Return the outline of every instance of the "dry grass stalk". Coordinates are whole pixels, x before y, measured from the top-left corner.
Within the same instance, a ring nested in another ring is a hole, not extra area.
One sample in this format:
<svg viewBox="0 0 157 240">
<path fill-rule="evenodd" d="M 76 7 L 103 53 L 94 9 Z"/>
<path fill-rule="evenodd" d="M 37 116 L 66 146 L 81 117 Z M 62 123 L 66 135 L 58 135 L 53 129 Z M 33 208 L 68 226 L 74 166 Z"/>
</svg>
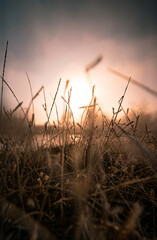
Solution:
<svg viewBox="0 0 157 240">
<path fill-rule="evenodd" d="M 28 120 L 24 110 L 22 107 L 22 105 L 20 105 L 20 102 L 17 97 L 15 93 L 5 79 L 1 76 L 2 81 L 4 82 L 14 97 L 18 104 L 19 104 L 22 111 L 26 119 Z"/>
<path fill-rule="evenodd" d="M 61 79 L 60 79 L 58 84 L 56 92 L 51 106 L 50 111 L 48 115 L 47 124 L 49 122 L 52 111 L 53 107 L 55 103 L 56 99 L 59 89 L 61 81 Z"/>
<path fill-rule="evenodd" d="M 148 92 L 156 97 L 157 97 L 157 91 L 154 90 L 143 84 L 136 80 L 132 79 L 131 78 L 131 83 L 132 83 L 139 87 Z M 124 79 L 124 80 L 128 80 L 128 76 L 125 75 L 111 68 L 107 69 L 114 74 Z"/>
<path fill-rule="evenodd" d="M 2 118 L 3 103 L 3 95 L 4 81 L 5 72 L 6 64 L 7 57 L 8 47 L 8 42 L 7 40 L 5 53 L 3 67 L 2 75 L 2 79 L 1 94 L 1 102 L 0 117 L 0 122 Z"/>
<path fill-rule="evenodd" d="M 31 95 L 31 99 L 33 99 L 33 93 L 30 79 L 28 73 L 26 72 L 27 79 L 29 84 Z M 32 109 L 34 115 L 34 101 L 32 101 Z"/>
<path fill-rule="evenodd" d="M 131 78 L 131 76 L 128 80 L 128 82 L 123 94 L 124 95 L 120 98 L 119 103 L 118 109 L 117 112 L 114 112 L 114 108 L 113 111 L 113 115 L 108 127 L 108 129 L 106 135 L 105 143 L 103 144 L 107 144 L 109 140 L 111 132 L 112 130 L 115 134 L 116 133 L 114 127 L 114 125 L 117 119 L 117 117 L 122 108 L 122 104 L 128 88 Z"/>
<path fill-rule="evenodd" d="M 12 110 L 11 115 L 19 109 L 23 103 L 22 101 L 21 103 L 20 103 Z"/>
</svg>

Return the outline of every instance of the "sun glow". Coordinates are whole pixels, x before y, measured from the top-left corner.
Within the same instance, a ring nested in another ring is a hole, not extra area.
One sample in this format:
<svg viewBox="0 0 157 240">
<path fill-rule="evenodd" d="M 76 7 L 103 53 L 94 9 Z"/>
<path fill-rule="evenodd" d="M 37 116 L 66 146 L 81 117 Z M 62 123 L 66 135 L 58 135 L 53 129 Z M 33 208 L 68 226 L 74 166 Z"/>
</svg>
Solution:
<svg viewBox="0 0 157 240">
<path fill-rule="evenodd" d="M 90 103 L 92 95 L 92 89 L 90 85 L 86 79 L 84 78 L 77 78 L 72 80 L 70 85 L 72 90 L 71 92 L 70 105 L 73 112 L 75 118 L 78 119 L 81 117 L 82 109 L 79 108 L 85 106 L 86 106 Z"/>
</svg>

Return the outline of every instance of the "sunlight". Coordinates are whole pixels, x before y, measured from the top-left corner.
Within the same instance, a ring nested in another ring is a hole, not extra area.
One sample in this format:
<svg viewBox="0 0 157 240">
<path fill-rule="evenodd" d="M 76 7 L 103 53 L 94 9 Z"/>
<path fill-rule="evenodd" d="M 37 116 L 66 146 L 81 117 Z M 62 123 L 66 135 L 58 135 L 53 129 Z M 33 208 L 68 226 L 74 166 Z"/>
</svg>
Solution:
<svg viewBox="0 0 157 240">
<path fill-rule="evenodd" d="M 90 101 L 91 101 L 92 93 L 92 89 L 90 85 L 85 77 L 79 77 L 81 78 L 76 78 L 71 81 L 70 87 L 72 87 L 71 97 L 70 101 L 70 105 L 75 117 L 77 119 L 81 117 L 82 109 L 79 108 L 88 105 L 89 105 Z"/>
</svg>

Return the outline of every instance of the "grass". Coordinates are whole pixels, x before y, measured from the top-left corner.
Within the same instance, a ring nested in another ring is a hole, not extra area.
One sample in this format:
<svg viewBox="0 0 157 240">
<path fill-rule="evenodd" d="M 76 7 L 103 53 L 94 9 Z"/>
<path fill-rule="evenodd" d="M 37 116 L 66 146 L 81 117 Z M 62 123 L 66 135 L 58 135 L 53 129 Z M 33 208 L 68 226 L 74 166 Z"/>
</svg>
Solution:
<svg viewBox="0 0 157 240">
<path fill-rule="evenodd" d="M 63 97 L 65 106 L 62 121 L 58 118 L 56 122 L 50 120 L 52 110 L 55 106 L 55 102 L 59 89 L 60 81 L 49 113 L 47 108 L 46 97 L 44 97 L 44 110 L 47 116 L 47 121 L 44 126 L 35 126 L 33 112 L 31 120 L 28 119 L 28 113 L 34 99 L 44 90 L 44 86 L 33 96 L 26 112 L 22 109 L 22 103 L 17 98 L 13 90 L 8 86 L 17 101 L 17 106 L 10 112 L 4 109 L 1 119 L 0 156 L 0 239 L 74 239 L 78 240 L 97 239 L 115 239 L 119 240 L 134 239 L 157 239 L 157 203 L 156 199 L 157 179 L 156 148 L 157 144 L 156 129 L 156 121 L 145 114 L 137 115 L 131 110 L 123 111 L 123 102 L 129 82 L 120 101 L 118 110 L 114 111 L 111 119 L 107 118 L 98 104 L 93 90 L 93 96 L 89 106 L 85 106 L 81 123 L 76 123 L 70 107 L 70 91 L 67 100 Z M 16 112 L 21 109 L 24 113 L 21 119 L 16 117 Z M 119 118 L 119 112 L 123 112 L 123 117 Z M 3 74 L 2 82 L 7 85 Z M 40 142 L 37 136 L 40 132 Z M 31 84 L 28 76 L 31 90 Z"/>
</svg>

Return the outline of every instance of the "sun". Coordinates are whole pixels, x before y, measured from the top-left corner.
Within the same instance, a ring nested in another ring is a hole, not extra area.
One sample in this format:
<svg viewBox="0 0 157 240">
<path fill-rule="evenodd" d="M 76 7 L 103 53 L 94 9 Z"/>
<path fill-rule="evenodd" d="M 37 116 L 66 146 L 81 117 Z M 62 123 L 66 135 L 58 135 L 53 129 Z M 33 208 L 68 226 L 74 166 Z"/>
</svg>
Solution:
<svg viewBox="0 0 157 240">
<path fill-rule="evenodd" d="M 72 90 L 71 92 L 70 105 L 73 112 L 75 118 L 79 119 L 81 116 L 82 109 L 79 108 L 85 106 L 89 105 L 90 102 L 92 97 L 92 89 L 90 84 L 87 80 L 87 79 L 82 77 L 80 78 L 76 78 L 72 80 L 70 85 L 71 85 Z"/>
</svg>

